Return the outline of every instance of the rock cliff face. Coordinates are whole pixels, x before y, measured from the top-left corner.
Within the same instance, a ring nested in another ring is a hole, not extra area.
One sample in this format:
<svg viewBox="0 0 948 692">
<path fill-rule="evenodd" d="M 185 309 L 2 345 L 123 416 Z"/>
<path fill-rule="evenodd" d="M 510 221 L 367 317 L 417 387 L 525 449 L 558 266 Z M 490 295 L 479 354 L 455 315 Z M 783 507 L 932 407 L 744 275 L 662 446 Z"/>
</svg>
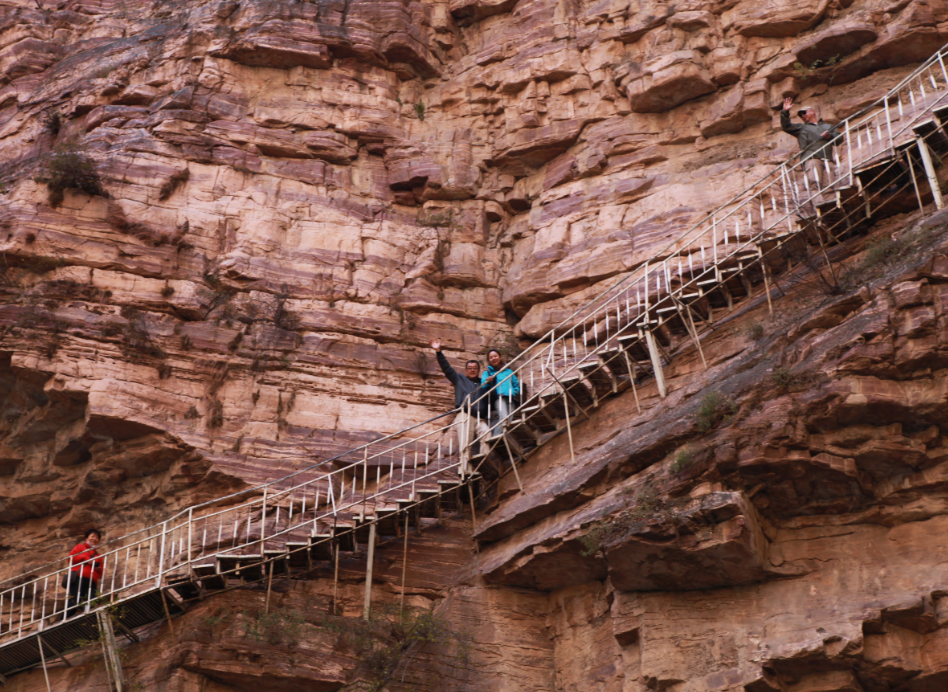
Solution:
<svg viewBox="0 0 948 692">
<path fill-rule="evenodd" d="M 426 343 L 437 337 L 455 362 L 527 343 L 796 149 L 779 130 L 771 105 L 790 95 L 819 107 L 827 120 L 848 116 L 875 99 L 948 40 L 948 6 L 940 0 L 739 0 L 674 3 L 554 0 L 141 2 L 104 0 L 0 0 L 0 577 L 14 576 L 60 556 L 78 531 L 94 523 L 117 535 L 158 521 L 179 508 L 279 476 L 444 412 L 453 401 Z M 525 470 L 523 494 L 512 481 L 477 525 L 458 519 L 414 541 L 409 566 L 409 601 L 431 605 L 469 641 L 469 660 L 439 641 L 413 654 L 390 690 L 933 691 L 948 687 L 943 562 L 938 537 L 945 520 L 947 259 L 939 238 L 947 220 L 915 214 L 873 231 L 906 249 L 897 263 L 857 241 L 838 251 L 855 278 L 850 291 L 828 298 L 807 268 L 785 287 L 773 322 L 762 304 L 721 324 L 707 349 L 709 371 L 695 357 L 675 360 L 668 399 L 639 416 L 628 395 L 613 399 L 577 431 L 575 466 L 563 439 L 542 449 Z M 358 656 L 319 619 L 330 603 L 331 580 L 284 584 L 273 607 L 306 614 L 297 645 L 247 636 L 263 607 L 262 594 L 239 591 L 227 612 L 210 600 L 127 651 L 130 679 L 142 689 L 175 691 L 340 689 L 358 666 Z M 58 689 L 105 690 L 108 683 L 91 655 L 49 672 Z M 100 186 L 54 192 L 49 166 L 94 160 Z M 390 546 L 382 549 L 377 587 L 383 600 L 397 600 L 402 556 Z M 344 615 L 358 615 L 364 564 L 342 570 Z M 710 391 L 735 408 L 703 433 L 694 421 Z M 11 690 L 43 689 L 41 673 L 12 678 Z"/>
</svg>

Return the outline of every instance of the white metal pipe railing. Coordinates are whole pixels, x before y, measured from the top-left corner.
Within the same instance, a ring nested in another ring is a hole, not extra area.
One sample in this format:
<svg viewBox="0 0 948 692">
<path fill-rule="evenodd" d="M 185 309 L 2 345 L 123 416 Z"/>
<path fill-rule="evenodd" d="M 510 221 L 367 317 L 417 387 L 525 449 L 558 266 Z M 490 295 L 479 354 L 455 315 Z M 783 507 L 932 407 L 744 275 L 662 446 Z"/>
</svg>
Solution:
<svg viewBox="0 0 948 692">
<path fill-rule="evenodd" d="M 811 188 L 799 153 L 778 166 L 708 214 L 647 261 L 573 312 L 507 365 L 530 390 L 518 409 L 539 401 L 542 394 L 553 391 L 584 362 L 590 362 L 625 334 L 637 339 L 652 328 L 656 311 L 678 309 L 676 301 L 699 288 L 699 281 L 722 281 L 722 270 L 752 250 L 756 259 L 763 256 L 757 243 L 786 226 L 784 233 L 793 233 L 793 217 L 828 190 L 856 182 L 855 171 L 899 147 L 899 139 L 947 98 L 948 79 L 942 50 L 880 100 L 841 123 L 840 146 L 847 150 L 842 158 L 834 151 L 835 176 L 826 162 L 828 184 L 822 185 L 817 177 Z M 424 432 L 420 429 L 449 414 L 443 414 L 265 484 L 184 509 L 158 525 L 140 529 L 104 545 L 100 600 L 113 603 L 150 588 L 161 588 L 172 574 L 189 574 L 196 560 L 258 548 L 262 557 L 268 545 L 277 545 L 293 532 L 336 526 L 355 512 L 365 517 L 383 501 L 390 504 L 402 496 L 416 501 L 417 484 L 463 468 L 461 438 L 455 458 L 453 423 Z M 62 568 L 59 560 L 44 566 L 54 569 L 38 576 L 14 578 L 11 586 L 0 591 L 0 645 L 15 632 L 17 638 L 44 624 L 50 616 L 66 615 L 75 576 L 70 559 Z M 222 503 L 250 496 L 249 500 L 216 510 Z M 885 130 L 889 144 L 877 151 L 873 142 L 883 143 Z M 921 80 L 928 78 L 933 93 L 926 93 Z M 400 478 L 397 484 L 393 477 L 400 458 Z M 328 472 L 318 471 L 332 463 L 340 466 Z M 937 61 L 942 83 L 931 69 Z M 371 485 L 369 464 L 377 466 Z M 475 442 L 485 443 L 484 434 L 475 436 Z M 801 193 L 797 181 L 802 179 L 806 194 Z M 903 98 L 912 106 L 907 116 Z M 87 611 L 93 608 L 87 601 L 81 608 Z M 62 584 L 66 596 L 57 595 Z"/>
</svg>

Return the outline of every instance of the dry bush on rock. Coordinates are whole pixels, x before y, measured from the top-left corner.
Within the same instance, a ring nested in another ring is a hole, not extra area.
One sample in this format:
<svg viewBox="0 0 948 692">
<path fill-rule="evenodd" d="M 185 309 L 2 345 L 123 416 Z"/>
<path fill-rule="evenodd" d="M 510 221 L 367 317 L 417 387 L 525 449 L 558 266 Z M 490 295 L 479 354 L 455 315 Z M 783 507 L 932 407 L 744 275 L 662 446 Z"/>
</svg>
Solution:
<svg viewBox="0 0 948 692">
<path fill-rule="evenodd" d="M 57 146 L 42 159 L 39 172 L 33 180 L 47 185 L 49 190 L 49 202 L 52 207 L 57 207 L 63 202 L 65 189 L 77 189 L 89 195 L 108 197 L 108 193 L 103 187 L 97 169 L 97 164 L 86 152 L 78 140 L 70 140 Z"/>
</svg>

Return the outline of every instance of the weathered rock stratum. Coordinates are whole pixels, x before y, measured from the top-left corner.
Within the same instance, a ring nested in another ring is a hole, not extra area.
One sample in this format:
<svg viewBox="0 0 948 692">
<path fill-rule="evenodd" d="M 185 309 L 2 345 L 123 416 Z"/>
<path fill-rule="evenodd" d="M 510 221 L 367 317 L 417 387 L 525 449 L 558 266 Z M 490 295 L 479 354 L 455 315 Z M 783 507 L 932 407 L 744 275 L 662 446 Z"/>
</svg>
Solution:
<svg viewBox="0 0 948 692">
<path fill-rule="evenodd" d="M 447 411 L 454 400 L 426 344 L 439 338 L 456 365 L 495 346 L 511 356 L 796 150 L 771 108 L 790 95 L 833 122 L 873 102 L 948 40 L 948 6 L 941 0 L 503 1 L 269 0 L 151 3 L 140 0 L 0 0 L 0 579 L 59 558 L 91 524 L 115 536 L 158 522 L 181 509 L 288 473 Z M 476 521 L 456 517 L 411 539 L 406 598 L 414 607 L 434 607 L 453 634 L 406 654 L 389 690 L 672 692 L 934 692 L 948 686 L 944 595 L 948 587 L 939 535 L 946 518 L 943 464 L 948 460 L 944 218 L 931 207 L 889 220 L 835 250 L 832 258 L 850 282 L 830 296 L 814 267 L 802 266 L 775 291 L 775 318 L 762 299 L 719 324 L 705 349 L 709 369 L 692 353 L 675 359 L 665 401 L 646 386 L 637 394 L 653 403 L 640 415 L 629 393 L 613 398 L 575 432 L 575 465 L 563 438 L 540 450 L 523 471 L 524 493 L 509 476 Z M 335 598 L 331 572 L 280 584 L 270 603 L 253 588 L 233 592 L 227 604 L 209 600 L 125 648 L 129 684 L 171 692 L 340 690 L 365 663 L 340 631 L 360 614 L 365 564 L 343 564 Z M 92 649 L 48 670 L 54 690 L 106 690 L 105 672 Z M 377 558 L 375 587 L 381 603 L 401 602 L 402 548 L 385 544 Z M 88 161 L 99 182 L 57 192 L 49 174 L 54 161 Z M 702 431 L 695 418 L 709 392 L 733 402 L 733 411 Z M 292 637 L 266 635 L 273 614 L 301 613 Z M 40 670 L 7 681 L 14 692 L 46 689 Z"/>
</svg>

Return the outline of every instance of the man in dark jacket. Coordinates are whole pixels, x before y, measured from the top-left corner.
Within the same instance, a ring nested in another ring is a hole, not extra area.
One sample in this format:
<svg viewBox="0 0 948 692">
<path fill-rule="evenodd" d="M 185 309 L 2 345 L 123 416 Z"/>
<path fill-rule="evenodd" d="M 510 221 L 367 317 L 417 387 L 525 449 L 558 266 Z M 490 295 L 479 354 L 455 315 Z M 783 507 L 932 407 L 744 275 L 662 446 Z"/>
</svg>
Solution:
<svg viewBox="0 0 948 692">
<path fill-rule="evenodd" d="M 489 402 L 496 394 L 490 390 L 493 384 L 493 378 L 481 386 L 479 361 L 473 360 L 467 361 L 464 374 L 460 373 L 453 368 L 441 351 L 441 341 L 433 340 L 430 345 L 436 352 L 437 360 L 444 374 L 454 387 L 455 399 L 455 407 L 460 409 L 454 420 L 454 425 L 458 435 L 458 445 L 461 464 L 459 472 L 462 477 L 470 474 L 469 462 L 471 445 L 474 440 L 488 434 Z"/>
<path fill-rule="evenodd" d="M 801 151 L 801 166 L 808 182 L 800 192 L 803 198 L 812 198 L 818 204 L 821 200 L 817 190 L 826 190 L 831 183 L 833 176 L 828 173 L 833 169 L 831 151 L 838 134 L 835 127 L 828 124 L 818 117 L 814 108 L 806 106 L 797 112 L 804 124 L 791 124 L 790 111 L 793 104 L 793 97 L 786 97 L 781 112 L 781 126 L 784 132 L 796 137 Z"/>
</svg>

